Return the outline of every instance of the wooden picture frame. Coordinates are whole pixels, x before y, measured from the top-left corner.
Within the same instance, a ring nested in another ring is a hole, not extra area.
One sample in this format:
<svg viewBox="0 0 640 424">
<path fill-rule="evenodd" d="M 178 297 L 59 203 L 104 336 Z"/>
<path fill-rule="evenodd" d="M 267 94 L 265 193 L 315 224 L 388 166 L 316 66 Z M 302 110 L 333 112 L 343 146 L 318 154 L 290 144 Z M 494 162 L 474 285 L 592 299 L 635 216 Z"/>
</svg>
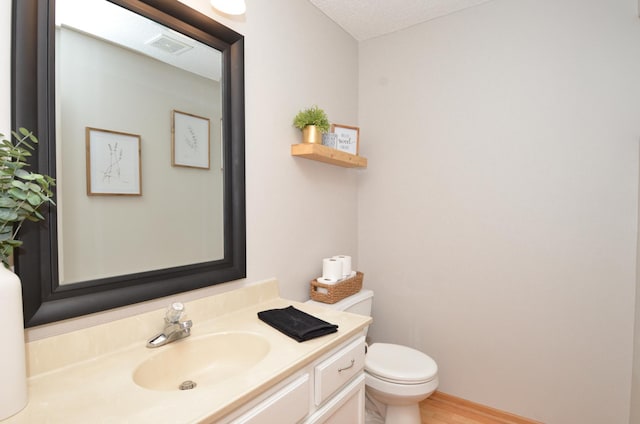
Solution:
<svg viewBox="0 0 640 424">
<path fill-rule="evenodd" d="M 174 110 L 172 112 L 172 166 L 205 169 L 210 169 L 210 119 L 185 112 Z"/>
<path fill-rule="evenodd" d="M 141 139 L 140 135 L 126 133 L 96 128 L 86 127 L 85 131 L 86 137 L 86 162 L 87 196 L 109 195 L 142 196 L 141 160 Z"/>
<path fill-rule="evenodd" d="M 359 127 L 337 124 L 331 124 L 331 132 L 337 135 L 336 149 L 355 155 L 359 155 Z"/>
</svg>

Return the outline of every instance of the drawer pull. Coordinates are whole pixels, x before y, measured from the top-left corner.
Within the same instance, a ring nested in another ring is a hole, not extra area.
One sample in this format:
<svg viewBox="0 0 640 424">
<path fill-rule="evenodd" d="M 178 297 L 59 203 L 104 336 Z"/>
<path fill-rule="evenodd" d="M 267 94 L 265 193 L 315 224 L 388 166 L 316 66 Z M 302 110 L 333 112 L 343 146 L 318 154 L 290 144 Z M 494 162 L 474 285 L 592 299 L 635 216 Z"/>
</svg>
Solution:
<svg viewBox="0 0 640 424">
<path fill-rule="evenodd" d="M 347 370 L 353 367 L 356 360 L 352 359 L 350 365 L 346 367 L 338 369 L 338 371 L 339 373 L 343 371 Z"/>
</svg>

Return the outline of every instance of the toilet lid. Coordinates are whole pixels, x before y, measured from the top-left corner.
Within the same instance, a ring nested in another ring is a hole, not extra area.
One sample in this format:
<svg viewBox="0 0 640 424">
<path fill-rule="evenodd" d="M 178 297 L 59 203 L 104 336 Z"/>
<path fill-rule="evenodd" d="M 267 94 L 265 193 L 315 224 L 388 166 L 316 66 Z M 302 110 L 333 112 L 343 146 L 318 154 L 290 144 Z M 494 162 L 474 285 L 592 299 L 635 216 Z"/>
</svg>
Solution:
<svg viewBox="0 0 640 424">
<path fill-rule="evenodd" d="M 371 374 L 382 379 L 392 382 L 415 384 L 427 382 L 436 376 L 438 370 L 436 362 L 431 358 L 425 354 L 417 350 L 401 345 L 382 343 L 374 343 L 368 347 L 367 353 L 365 357 L 365 370 Z"/>
</svg>

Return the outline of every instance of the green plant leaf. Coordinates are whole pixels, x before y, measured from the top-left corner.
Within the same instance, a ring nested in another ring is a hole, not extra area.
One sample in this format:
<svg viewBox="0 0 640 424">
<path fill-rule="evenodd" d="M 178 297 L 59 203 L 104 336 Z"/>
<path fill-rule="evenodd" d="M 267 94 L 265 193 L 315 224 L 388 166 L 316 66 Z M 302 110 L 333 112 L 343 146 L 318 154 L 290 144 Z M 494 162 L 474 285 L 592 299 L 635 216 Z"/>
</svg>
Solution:
<svg viewBox="0 0 640 424">
<path fill-rule="evenodd" d="M 17 202 L 15 200 L 8 197 L 0 197 L 0 208 L 12 208 L 16 206 L 17 204 Z"/>
<path fill-rule="evenodd" d="M 40 206 L 43 202 L 41 197 L 38 193 L 28 192 L 27 195 L 27 201 L 32 205 L 36 207 Z"/>
<path fill-rule="evenodd" d="M 11 209 L 4 208 L 0 208 L 0 219 L 1 221 L 12 222 L 17 220 L 18 218 L 18 214 L 15 210 Z"/>
<path fill-rule="evenodd" d="M 34 174 L 27 171 L 23 169 L 17 169 L 15 172 L 15 176 L 21 178 L 21 179 L 31 181 L 36 180 L 39 176 L 38 174 Z"/>
<path fill-rule="evenodd" d="M 21 142 L 21 146 L 25 146 L 29 148 L 31 150 L 35 150 L 35 147 L 29 144 L 25 141 L 24 140 Z M 22 153 L 25 154 L 31 154 L 26 150 L 22 149 Z"/>
<path fill-rule="evenodd" d="M 29 183 L 26 184 L 28 190 L 39 193 L 42 192 L 42 188 L 40 185 L 29 182 Z"/>
<path fill-rule="evenodd" d="M 13 187 L 7 191 L 8 194 L 19 200 L 26 200 L 27 198 L 27 192 L 25 192 L 16 187 Z"/>
<path fill-rule="evenodd" d="M 2 166 L 3 170 L 6 169 L 9 171 L 6 173 L 10 173 L 12 176 L 16 169 L 17 169 L 21 168 L 20 163 L 16 162 L 8 161 L 3 159 L 2 162 Z"/>
<path fill-rule="evenodd" d="M 26 211 L 27 214 L 33 213 L 37 210 L 36 209 L 26 202 L 21 202 L 19 206 L 17 207 L 21 210 Z"/>
<path fill-rule="evenodd" d="M 27 185 L 23 182 L 18 180 L 15 180 L 11 182 L 12 186 L 18 188 L 18 189 L 28 191 L 29 189 Z"/>
</svg>

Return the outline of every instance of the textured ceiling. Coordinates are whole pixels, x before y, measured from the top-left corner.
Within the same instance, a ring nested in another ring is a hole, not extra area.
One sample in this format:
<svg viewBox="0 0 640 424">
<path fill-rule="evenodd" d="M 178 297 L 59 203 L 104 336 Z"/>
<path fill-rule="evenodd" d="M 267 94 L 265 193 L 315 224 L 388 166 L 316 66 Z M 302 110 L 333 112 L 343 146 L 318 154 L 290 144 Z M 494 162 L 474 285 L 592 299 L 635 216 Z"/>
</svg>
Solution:
<svg viewBox="0 0 640 424">
<path fill-rule="evenodd" d="M 310 2 L 322 11 L 357 40 L 361 41 L 393 32 L 445 15 L 492 0 L 310 0 Z"/>
</svg>

